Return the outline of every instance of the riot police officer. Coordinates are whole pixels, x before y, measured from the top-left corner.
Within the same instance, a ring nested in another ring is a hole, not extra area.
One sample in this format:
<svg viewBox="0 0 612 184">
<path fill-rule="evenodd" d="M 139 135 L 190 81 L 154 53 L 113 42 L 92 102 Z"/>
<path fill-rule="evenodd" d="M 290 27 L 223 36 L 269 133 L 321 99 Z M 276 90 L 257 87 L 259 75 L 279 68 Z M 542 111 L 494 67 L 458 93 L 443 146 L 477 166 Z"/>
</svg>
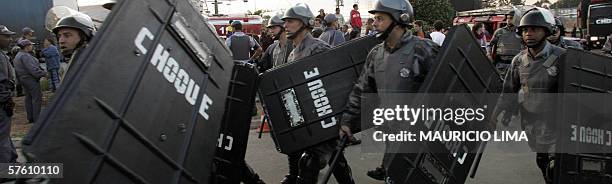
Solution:
<svg viewBox="0 0 612 184">
<path fill-rule="evenodd" d="M 314 16 L 306 4 L 299 3 L 287 10 L 282 18 L 284 22 L 284 26 L 288 39 L 292 41 L 293 50 L 290 53 L 286 62 L 293 62 L 300 59 L 330 50 L 330 46 L 321 40 L 315 38 L 310 34 L 314 24 Z M 319 172 L 325 165 L 327 161 L 331 162 L 331 156 L 336 150 L 337 144 L 336 140 L 332 140 L 304 150 L 289 154 L 290 172 L 281 183 L 292 183 L 293 180 L 296 183 L 313 184 L 317 182 Z M 352 178 L 350 169 L 342 153 L 340 153 L 338 164 L 333 171 L 334 176 L 339 183 L 346 184 L 354 183 Z"/>
<path fill-rule="evenodd" d="M 338 26 L 337 22 L 338 20 L 337 16 L 334 14 L 327 14 L 324 18 L 325 29 L 323 33 L 318 38 L 324 41 L 333 47 L 337 46 L 345 42 L 345 40 L 342 33 L 338 29 L 337 31 Z"/>
<path fill-rule="evenodd" d="M 287 39 L 287 34 L 284 28 L 284 21 L 280 19 L 284 16 L 281 14 L 275 14 L 269 21 L 267 28 L 272 32 L 274 41 L 266 50 L 262 56 L 262 58 L 258 66 L 258 70 L 262 72 L 269 69 L 286 63 L 288 57 L 293 48 L 291 41 Z"/>
<path fill-rule="evenodd" d="M 92 19 L 88 16 L 84 14 L 80 13 L 75 14 L 61 18 L 56 25 L 52 30 L 52 31 L 56 36 L 58 40 L 60 51 L 68 63 L 68 67 L 64 73 L 65 74 L 61 77 L 65 76 L 71 66 L 74 65 L 73 59 L 78 55 L 79 51 L 87 47 L 88 42 L 92 39 L 95 29 Z"/>
<path fill-rule="evenodd" d="M 428 39 L 420 39 L 419 37 L 412 35 L 409 29 L 414 18 L 414 13 L 410 2 L 403 0 L 379 0 L 376 4 L 374 9 L 369 11 L 374 16 L 374 24 L 378 32 L 376 36 L 383 41 L 372 49 L 368 55 L 365 63 L 364 68 L 349 97 L 346 109 L 341 121 L 341 128 L 339 133 L 341 137 L 345 135 L 352 137 L 352 132 L 361 128 L 361 114 L 362 94 L 371 93 L 379 93 L 379 97 L 385 92 L 416 93 L 424 81 L 426 75 L 433 65 L 439 48 L 434 42 Z M 379 180 L 384 179 L 386 172 L 383 165 L 375 170 L 368 172 L 368 175 Z M 382 163 L 385 164 L 387 157 L 384 158 Z"/>
<path fill-rule="evenodd" d="M 233 21 L 231 25 L 234 29 L 234 33 L 226 39 L 226 44 L 230 49 L 232 53 L 234 61 L 235 60 L 246 62 L 254 61 L 257 57 L 258 58 L 262 51 L 262 49 L 258 42 L 252 37 L 242 32 L 243 29 L 241 21 Z M 255 53 L 251 56 L 251 49 L 255 49 Z"/>
<path fill-rule="evenodd" d="M 9 60 L 9 58 L 6 54 L 6 50 L 8 50 L 12 35 L 16 34 L 3 25 L 0 25 L 0 105 L 3 107 L 0 110 L 0 163 L 15 163 L 17 156 L 15 148 L 12 143 L 10 136 L 11 126 L 11 117 L 13 113 L 13 109 L 15 105 L 12 99 L 12 93 L 14 89 L 14 85 L 15 77 L 13 73 L 13 67 Z"/>
<path fill-rule="evenodd" d="M 559 77 L 559 65 L 566 52 L 565 49 L 556 46 L 546 41 L 547 37 L 554 34 L 555 24 L 553 15 L 548 10 L 540 8 L 535 8 L 528 11 L 521 19 L 517 34 L 520 35 L 527 48 L 521 51 L 513 60 L 504 81 L 503 89 L 499 104 L 495 112 L 494 117 L 503 112 L 502 124 L 507 125 L 510 120 L 512 115 L 520 114 L 521 126 L 527 135 L 530 148 L 537 153 L 536 162 L 548 184 L 551 182 L 550 177 L 552 173 L 546 171 L 551 160 L 549 153 L 553 150 L 557 137 L 553 112 L 555 100 L 551 96 L 543 93 L 554 93 L 558 92 L 557 82 Z M 518 93 L 517 96 L 510 93 Z"/>
<path fill-rule="evenodd" d="M 555 17 L 555 32 L 549 37 L 547 39 L 550 43 L 559 47 L 567 49 L 568 47 L 579 49 L 583 49 L 582 45 L 579 43 L 575 41 L 571 40 L 567 40 L 563 38 L 565 33 L 565 30 L 563 22 L 557 17 Z"/>
<path fill-rule="evenodd" d="M 68 67 L 60 74 L 62 79 L 67 76 L 70 68 L 81 63 L 76 63 L 74 60 L 83 49 L 87 48 L 87 45 L 94 35 L 95 27 L 91 18 L 83 13 L 76 12 L 68 16 L 60 18 L 59 20 L 52 29 L 53 32 L 58 40 L 60 52 L 64 57 L 64 61 L 68 63 Z M 26 145 L 30 145 L 35 131 L 42 126 L 33 126 L 31 130 L 22 141 L 22 144 Z"/>
<path fill-rule="evenodd" d="M 506 21 L 507 25 L 503 27 L 498 29 L 494 32 L 493 37 L 490 43 L 490 56 L 499 72 L 502 77 L 504 76 L 507 69 L 509 67 L 513 57 L 517 55 L 522 49 L 522 45 L 521 40 L 518 35 L 516 35 L 516 25 L 520 19 L 520 14 L 519 10 L 513 9 L 506 14 Z"/>
</svg>

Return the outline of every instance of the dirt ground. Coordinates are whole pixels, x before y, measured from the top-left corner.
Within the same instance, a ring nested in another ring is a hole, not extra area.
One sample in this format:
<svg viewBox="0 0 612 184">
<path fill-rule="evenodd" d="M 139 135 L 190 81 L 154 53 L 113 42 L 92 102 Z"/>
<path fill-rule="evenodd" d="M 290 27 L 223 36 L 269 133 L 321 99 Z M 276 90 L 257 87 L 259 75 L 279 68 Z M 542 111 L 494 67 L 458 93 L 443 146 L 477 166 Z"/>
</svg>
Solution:
<svg viewBox="0 0 612 184">
<path fill-rule="evenodd" d="M 24 137 L 32 126 L 32 124 L 29 124 L 27 121 L 24 103 L 25 97 L 26 96 L 22 96 L 18 97 L 13 97 L 13 99 L 16 104 L 16 106 L 14 110 L 14 114 L 12 118 L 11 138 L 20 138 Z M 54 93 L 53 93 L 49 91 L 43 91 L 43 100 L 42 104 L 43 108 L 42 109 L 46 108 L 45 107 L 49 102 Z"/>
</svg>

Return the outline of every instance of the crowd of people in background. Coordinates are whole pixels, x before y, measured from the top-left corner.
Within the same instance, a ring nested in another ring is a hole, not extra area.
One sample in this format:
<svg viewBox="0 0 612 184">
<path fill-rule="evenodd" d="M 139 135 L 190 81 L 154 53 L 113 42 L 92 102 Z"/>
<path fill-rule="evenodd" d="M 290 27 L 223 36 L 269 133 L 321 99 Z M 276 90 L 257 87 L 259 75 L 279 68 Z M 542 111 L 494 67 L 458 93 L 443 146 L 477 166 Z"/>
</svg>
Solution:
<svg viewBox="0 0 612 184">
<path fill-rule="evenodd" d="M 341 12 L 340 8 L 336 8 L 334 13 L 326 13 L 324 9 L 319 9 L 313 20 L 312 28 L 310 31 L 312 36 L 321 40 L 333 47 L 360 37 L 367 36 L 375 36 L 378 32 L 374 25 L 374 18 L 363 19 L 359 11 L 359 6 L 354 4 L 350 13 L 350 17 L 346 20 Z M 248 52 L 252 56 L 247 59 L 252 63 L 258 63 L 263 55 L 255 52 L 265 52 L 269 46 L 275 42 L 274 36 L 279 33 L 271 28 L 264 26 L 261 31 L 261 35 L 248 34 L 244 34 L 241 30 L 237 30 L 236 27 L 242 27 L 239 20 L 230 20 L 226 29 L 228 33 L 225 39 L 226 43 L 230 43 L 239 37 L 231 36 L 237 33 L 241 36 L 251 36 L 247 49 L 242 47 L 240 53 Z M 422 39 L 429 39 L 441 46 L 442 45 L 450 27 L 441 20 L 436 20 L 431 24 L 422 20 L 415 20 L 411 25 L 412 34 Z M 482 26 L 477 36 L 483 39 L 479 41 L 485 49 L 486 41 L 484 35 L 490 36 L 481 23 L 477 26 Z M 260 47 L 262 50 L 258 51 Z M 228 44 L 228 48 L 231 44 Z"/>
</svg>

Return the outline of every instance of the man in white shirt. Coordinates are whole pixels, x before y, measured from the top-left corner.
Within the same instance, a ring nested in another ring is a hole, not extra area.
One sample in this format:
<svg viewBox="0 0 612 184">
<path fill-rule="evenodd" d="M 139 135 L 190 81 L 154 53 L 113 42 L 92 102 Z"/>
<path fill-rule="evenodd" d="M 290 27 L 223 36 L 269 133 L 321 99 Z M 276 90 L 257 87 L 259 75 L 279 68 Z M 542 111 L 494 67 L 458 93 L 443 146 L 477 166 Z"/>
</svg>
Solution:
<svg viewBox="0 0 612 184">
<path fill-rule="evenodd" d="M 435 31 L 431 33 L 430 34 L 431 39 L 436 43 L 441 46 L 442 46 L 443 43 L 445 38 L 445 35 L 441 32 L 444 27 L 442 21 L 438 20 L 436 21 L 435 21 L 433 25 Z"/>
<path fill-rule="evenodd" d="M 338 20 L 338 28 L 341 28 L 344 24 L 345 26 L 345 20 L 343 16 L 340 12 L 340 8 L 336 8 L 335 10 L 335 14 Z"/>
</svg>

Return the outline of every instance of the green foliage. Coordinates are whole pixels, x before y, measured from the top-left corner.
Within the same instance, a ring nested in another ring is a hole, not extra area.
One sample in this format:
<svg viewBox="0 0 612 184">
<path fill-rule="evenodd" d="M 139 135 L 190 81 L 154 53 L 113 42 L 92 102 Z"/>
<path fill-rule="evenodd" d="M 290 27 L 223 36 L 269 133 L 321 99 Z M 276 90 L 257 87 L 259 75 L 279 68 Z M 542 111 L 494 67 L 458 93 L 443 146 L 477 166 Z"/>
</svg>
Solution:
<svg viewBox="0 0 612 184">
<path fill-rule="evenodd" d="M 444 23 L 445 27 L 451 26 L 452 22 L 455 12 L 449 0 L 413 0 L 415 1 L 410 1 L 412 5 L 415 12 L 415 19 L 425 21 L 425 24 L 432 25 L 435 20 L 440 20 Z M 429 26 L 424 26 L 427 27 Z"/>
</svg>

